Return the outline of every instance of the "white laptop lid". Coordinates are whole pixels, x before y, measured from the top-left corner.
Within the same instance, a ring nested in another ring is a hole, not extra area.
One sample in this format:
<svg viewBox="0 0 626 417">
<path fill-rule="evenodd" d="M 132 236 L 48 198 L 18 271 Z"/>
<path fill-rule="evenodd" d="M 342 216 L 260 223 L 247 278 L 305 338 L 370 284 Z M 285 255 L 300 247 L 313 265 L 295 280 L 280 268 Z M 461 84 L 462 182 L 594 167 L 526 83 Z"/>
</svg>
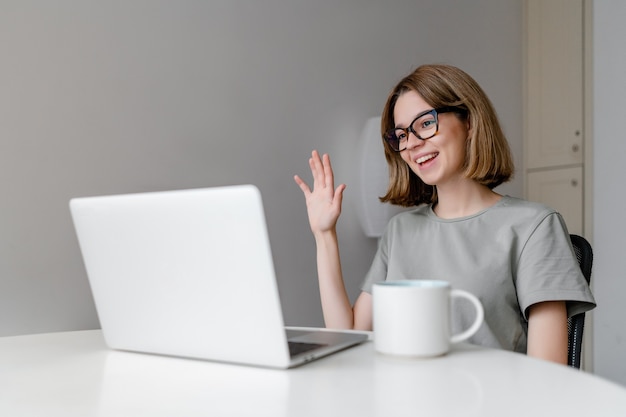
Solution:
<svg viewBox="0 0 626 417">
<path fill-rule="evenodd" d="M 250 185 L 202 189 L 94 197 L 76 198 L 69 203 L 106 344 L 115 349 L 287 368 L 290 360 L 261 197 L 257 188 Z"/>
</svg>

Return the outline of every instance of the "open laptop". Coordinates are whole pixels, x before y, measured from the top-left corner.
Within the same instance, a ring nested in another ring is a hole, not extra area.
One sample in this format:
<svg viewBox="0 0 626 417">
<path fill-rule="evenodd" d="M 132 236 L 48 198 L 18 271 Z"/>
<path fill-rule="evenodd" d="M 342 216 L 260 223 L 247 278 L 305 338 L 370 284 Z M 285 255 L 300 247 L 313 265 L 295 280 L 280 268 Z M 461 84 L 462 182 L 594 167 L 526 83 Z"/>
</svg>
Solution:
<svg viewBox="0 0 626 417">
<path fill-rule="evenodd" d="M 366 334 L 355 332 L 335 332 L 322 329 L 298 330 L 285 329 L 261 196 L 258 189 L 250 184 L 224 187 L 79 198 L 70 200 L 70 209 L 105 340 L 109 347 L 116 349 L 279 368 L 293 367 L 354 345 L 368 339 Z"/>
</svg>

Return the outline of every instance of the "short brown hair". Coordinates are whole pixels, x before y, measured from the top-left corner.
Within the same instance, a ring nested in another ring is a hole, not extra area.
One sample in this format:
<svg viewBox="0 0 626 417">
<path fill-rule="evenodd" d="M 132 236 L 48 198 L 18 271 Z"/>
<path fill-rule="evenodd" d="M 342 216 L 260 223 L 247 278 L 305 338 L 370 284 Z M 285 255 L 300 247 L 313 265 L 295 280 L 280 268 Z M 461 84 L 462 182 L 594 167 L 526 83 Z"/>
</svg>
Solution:
<svg viewBox="0 0 626 417">
<path fill-rule="evenodd" d="M 492 189 L 501 184 L 510 180 L 514 170 L 513 160 L 509 146 L 491 102 L 477 82 L 465 72 L 453 66 L 447 65 L 423 65 L 400 81 L 392 90 L 382 113 L 381 126 L 381 136 L 395 125 L 393 113 L 398 98 L 407 91 L 416 91 L 432 108 L 449 107 L 457 107 L 461 110 L 455 113 L 460 119 L 469 121 L 470 133 L 466 146 L 465 175 L 470 178 Z M 424 183 L 408 166 L 398 152 L 394 151 L 383 138 L 385 155 L 389 168 L 389 183 L 386 195 L 380 198 L 380 201 L 407 207 L 437 202 L 436 187 Z"/>
</svg>

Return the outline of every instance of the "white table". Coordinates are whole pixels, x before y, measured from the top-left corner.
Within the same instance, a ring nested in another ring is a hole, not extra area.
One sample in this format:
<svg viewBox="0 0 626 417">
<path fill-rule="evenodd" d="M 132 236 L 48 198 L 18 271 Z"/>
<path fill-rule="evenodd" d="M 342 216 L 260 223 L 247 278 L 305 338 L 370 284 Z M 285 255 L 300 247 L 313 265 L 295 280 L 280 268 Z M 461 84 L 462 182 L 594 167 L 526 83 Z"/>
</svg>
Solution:
<svg viewBox="0 0 626 417">
<path fill-rule="evenodd" d="M 100 331 L 82 331 L 0 338 L 0 416 L 12 417 L 41 416 L 49 417 L 128 416 L 273 416 L 360 416 L 482 416 L 626 416 L 626 388 L 578 370 L 537 360 L 510 352 L 462 346 L 443 357 L 425 360 L 393 358 L 375 353 L 370 342 L 291 370 L 277 370 L 224 364 L 107 350 Z"/>
</svg>

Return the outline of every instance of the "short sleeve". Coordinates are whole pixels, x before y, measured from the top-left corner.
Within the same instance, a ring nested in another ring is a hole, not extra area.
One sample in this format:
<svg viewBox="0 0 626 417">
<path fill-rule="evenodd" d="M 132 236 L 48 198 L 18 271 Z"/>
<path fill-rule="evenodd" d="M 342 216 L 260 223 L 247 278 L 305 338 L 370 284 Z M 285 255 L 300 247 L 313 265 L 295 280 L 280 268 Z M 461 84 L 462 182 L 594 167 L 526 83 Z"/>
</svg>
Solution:
<svg viewBox="0 0 626 417">
<path fill-rule="evenodd" d="M 562 217 L 557 212 L 552 212 L 545 217 L 532 232 L 524 245 L 519 260 L 515 282 L 520 308 L 527 320 L 528 307 L 537 303 L 547 301 L 567 301 L 568 317 L 589 310 L 595 307 L 595 302 L 588 285 L 582 274 L 571 245 L 570 237 Z"/>
</svg>

